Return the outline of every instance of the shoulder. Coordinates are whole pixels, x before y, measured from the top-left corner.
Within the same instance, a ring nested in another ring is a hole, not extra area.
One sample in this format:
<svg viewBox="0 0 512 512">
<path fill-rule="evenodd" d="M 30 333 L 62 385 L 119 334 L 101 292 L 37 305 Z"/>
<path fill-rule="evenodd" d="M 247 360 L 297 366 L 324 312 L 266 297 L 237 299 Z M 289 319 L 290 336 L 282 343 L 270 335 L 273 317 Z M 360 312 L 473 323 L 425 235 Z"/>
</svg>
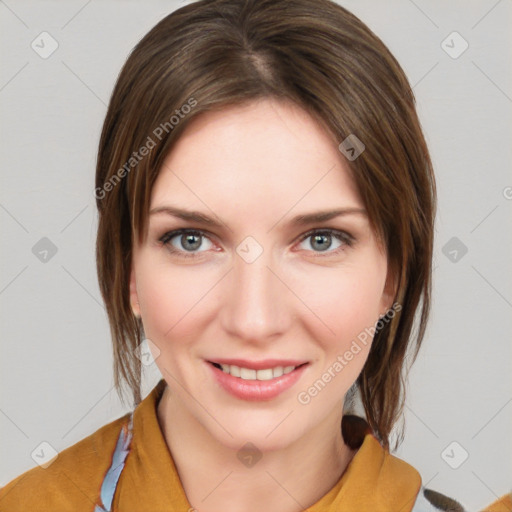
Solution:
<svg viewBox="0 0 512 512">
<path fill-rule="evenodd" d="M 45 467 L 37 466 L 25 472 L 14 479 L 0 489 L 0 511 L 15 512 L 29 510 L 42 510 L 75 511 L 81 507 L 91 509 L 96 501 L 102 481 L 111 463 L 111 459 L 121 427 L 126 422 L 129 412 L 127 414 L 103 426 L 92 434 L 57 454 Z"/>
</svg>

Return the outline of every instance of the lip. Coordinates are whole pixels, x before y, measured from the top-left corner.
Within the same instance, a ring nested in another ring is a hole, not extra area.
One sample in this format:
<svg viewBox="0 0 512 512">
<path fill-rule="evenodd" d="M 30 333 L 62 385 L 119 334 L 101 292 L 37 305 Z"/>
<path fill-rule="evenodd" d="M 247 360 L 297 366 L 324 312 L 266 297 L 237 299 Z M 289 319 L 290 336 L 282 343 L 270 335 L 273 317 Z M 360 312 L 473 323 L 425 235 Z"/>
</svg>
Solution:
<svg viewBox="0 0 512 512">
<path fill-rule="evenodd" d="M 288 390 L 295 385 L 309 365 L 308 363 L 297 363 L 302 365 L 289 373 L 273 379 L 265 381 L 253 380 L 245 380 L 226 373 L 214 366 L 211 361 L 206 361 L 206 363 L 212 373 L 213 377 L 222 388 L 229 393 L 237 398 L 248 401 L 266 401 L 271 400 Z M 288 360 L 269 360 L 254 362 L 232 359 L 223 359 L 215 362 L 221 364 L 232 364 L 252 369 L 261 369 L 278 366 L 297 366 L 294 361 Z M 232 362 L 223 362 L 225 361 L 234 361 Z M 251 366 L 247 365 L 251 362 Z M 269 362 L 272 362 L 269 367 Z"/>
<path fill-rule="evenodd" d="M 257 370 L 265 369 L 270 368 L 274 368 L 280 366 L 286 367 L 287 366 L 292 366 L 296 367 L 307 363 L 307 361 L 300 360 L 282 359 L 267 359 L 259 361 L 253 361 L 242 359 L 227 359 L 222 358 L 218 359 L 214 359 L 208 360 L 208 362 L 222 364 L 230 365 L 234 365 L 245 368 Z"/>
</svg>

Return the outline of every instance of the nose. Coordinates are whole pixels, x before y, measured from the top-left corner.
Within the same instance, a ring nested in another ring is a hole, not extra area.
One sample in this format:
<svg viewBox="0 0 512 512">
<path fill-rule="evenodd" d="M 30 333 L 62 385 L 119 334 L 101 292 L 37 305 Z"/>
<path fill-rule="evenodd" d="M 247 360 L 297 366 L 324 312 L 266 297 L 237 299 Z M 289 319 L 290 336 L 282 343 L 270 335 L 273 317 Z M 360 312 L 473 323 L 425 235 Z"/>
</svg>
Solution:
<svg viewBox="0 0 512 512">
<path fill-rule="evenodd" d="M 234 257 L 233 269 L 226 277 L 222 292 L 220 317 L 225 331 L 233 337 L 251 343 L 260 344 L 274 340 L 285 332 L 289 327 L 289 323 L 292 316 L 290 309 L 290 291 L 280 278 L 279 273 L 272 264 L 270 251 L 263 250 L 262 254 L 254 261 L 248 262 L 237 253 Z"/>
</svg>

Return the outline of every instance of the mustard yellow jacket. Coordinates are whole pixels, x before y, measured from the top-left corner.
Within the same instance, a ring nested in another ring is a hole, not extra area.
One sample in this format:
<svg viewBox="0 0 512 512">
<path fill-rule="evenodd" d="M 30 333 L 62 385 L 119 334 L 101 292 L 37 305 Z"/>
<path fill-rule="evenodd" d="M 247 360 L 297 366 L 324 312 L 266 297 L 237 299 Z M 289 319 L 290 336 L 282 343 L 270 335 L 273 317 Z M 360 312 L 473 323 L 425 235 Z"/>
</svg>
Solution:
<svg viewBox="0 0 512 512">
<path fill-rule="evenodd" d="M 44 466 L 38 466 L 25 472 L 0 489 L 0 512 L 188 512 L 194 510 L 188 501 L 158 422 L 156 408 L 166 385 L 163 378 L 134 411 L 102 427 L 89 436 L 61 452 Z M 315 504 L 307 509 L 308 512 L 413 512 L 464 511 L 461 505 L 452 499 L 422 486 L 421 476 L 415 468 L 383 449 L 363 419 L 355 416 L 343 416 L 343 433 L 346 443 L 359 449 L 337 484 Z M 484 510 L 488 512 L 512 512 L 512 497 L 508 494 Z"/>
</svg>

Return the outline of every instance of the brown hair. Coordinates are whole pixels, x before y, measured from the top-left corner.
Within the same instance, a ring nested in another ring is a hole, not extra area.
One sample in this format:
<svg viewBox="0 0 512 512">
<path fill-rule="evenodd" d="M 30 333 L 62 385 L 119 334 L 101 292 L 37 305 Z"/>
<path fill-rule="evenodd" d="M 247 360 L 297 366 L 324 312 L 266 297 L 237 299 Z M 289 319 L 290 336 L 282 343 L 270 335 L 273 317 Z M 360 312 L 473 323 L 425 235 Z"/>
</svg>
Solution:
<svg viewBox="0 0 512 512">
<path fill-rule="evenodd" d="M 430 308 L 432 260 L 436 191 L 431 161 L 415 108 L 413 92 L 401 67 L 380 39 L 354 15 L 330 0 L 201 0 L 182 7 L 161 20 L 133 49 L 119 76 L 110 101 L 99 144 L 95 193 L 99 215 L 96 251 L 99 285 L 106 305 L 113 341 L 115 387 L 122 400 L 122 382 L 129 384 L 135 407 L 141 400 L 141 363 L 135 351 L 144 338 L 142 322 L 134 317 L 128 296 L 133 241 L 146 237 L 151 190 L 164 159 L 190 121 L 202 113 L 269 97 L 294 102 L 320 122 L 338 145 L 353 133 L 365 144 L 365 150 L 355 160 L 347 160 L 368 213 L 370 225 L 386 248 L 389 266 L 398 286 L 395 300 L 403 307 L 376 333 L 365 365 L 357 380 L 369 424 L 384 447 L 389 450 L 389 434 L 404 410 L 407 352 L 414 347 L 412 362 L 416 359 L 425 331 Z M 419 323 L 414 322 L 418 310 Z"/>
</svg>

